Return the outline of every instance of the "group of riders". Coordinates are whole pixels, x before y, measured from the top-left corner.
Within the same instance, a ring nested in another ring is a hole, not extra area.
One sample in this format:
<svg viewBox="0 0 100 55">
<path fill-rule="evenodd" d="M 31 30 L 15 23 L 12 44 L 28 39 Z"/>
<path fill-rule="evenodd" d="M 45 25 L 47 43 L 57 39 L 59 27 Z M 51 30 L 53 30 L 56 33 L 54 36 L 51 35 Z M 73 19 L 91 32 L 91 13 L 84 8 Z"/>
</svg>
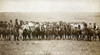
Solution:
<svg viewBox="0 0 100 55">
<path fill-rule="evenodd" d="M 22 41 L 29 40 L 52 40 L 52 39 L 56 40 L 60 39 L 64 40 L 62 39 L 77 40 L 85 40 L 90 41 L 95 40 L 93 41 L 99 40 L 100 42 L 100 29 L 97 25 L 96 23 L 91 24 L 93 23 L 78 22 L 67 22 L 69 23 L 61 21 L 57 22 L 40 22 L 26 21 L 15 19 L 15 20 L 13 23 L 11 19 L 9 22 L 5 21 L 0 21 L 0 38 L 3 40 L 11 40 L 13 36 L 13 40 L 17 41 L 18 40 L 24 40 Z"/>
</svg>

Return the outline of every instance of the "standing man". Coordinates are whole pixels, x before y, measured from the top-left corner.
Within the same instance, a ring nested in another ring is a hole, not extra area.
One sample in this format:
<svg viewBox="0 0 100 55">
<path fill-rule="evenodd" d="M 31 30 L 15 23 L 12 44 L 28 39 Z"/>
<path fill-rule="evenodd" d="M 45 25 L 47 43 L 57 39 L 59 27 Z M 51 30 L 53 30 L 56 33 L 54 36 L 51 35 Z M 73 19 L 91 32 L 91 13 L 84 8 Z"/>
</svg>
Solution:
<svg viewBox="0 0 100 55">
<path fill-rule="evenodd" d="M 89 29 L 88 27 L 88 39 L 86 40 L 91 41 L 91 36 L 92 38 L 94 31 L 93 33 L 93 29 Z"/>
<path fill-rule="evenodd" d="M 92 29 L 92 25 L 93 24 L 89 23 L 88 28 L 91 29 Z"/>
<path fill-rule="evenodd" d="M 13 28 L 13 24 L 11 19 L 9 23 L 9 28 L 13 29 L 11 28 Z"/>
<path fill-rule="evenodd" d="M 94 23 L 93 28 L 94 30 L 98 28 L 96 23 Z"/>
<path fill-rule="evenodd" d="M 19 37 L 21 41 L 23 38 L 23 28 L 21 26 L 19 29 Z"/>
<path fill-rule="evenodd" d="M 6 40 L 7 36 L 7 28 L 4 27 L 2 33 L 4 40 Z"/>
<path fill-rule="evenodd" d="M 11 40 L 12 34 L 13 34 L 13 30 L 12 29 L 8 27 L 7 32 L 8 35 L 7 36 L 8 38 L 6 39 Z"/>
<path fill-rule="evenodd" d="M 19 26 L 18 19 L 15 19 L 15 28 L 17 31 L 19 37 Z"/>
<path fill-rule="evenodd" d="M 1 30 L 2 30 L 0 26 L 0 38 L 1 38 L 2 31 Z"/>
<path fill-rule="evenodd" d="M 93 28 L 94 33 L 93 34 L 93 40 L 97 41 L 96 40 L 97 35 L 96 32 L 98 27 L 97 27 L 96 23 L 94 23 Z"/>
<path fill-rule="evenodd" d="M 71 26 L 69 22 L 66 29 L 68 30 L 66 30 L 68 38 L 69 39 L 71 39 L 72 32 L 71 31 Z"/>
<path fill-rule="evenodd" d="M 89 23 L 88 28 L 87 40 L 88 42 L 91 34 L 90 32 L 92 29 L 92 25 L 93 24 Z"/>
<path fill-rule="evenodd" d="M 14 41 L 19 40 L 19 34 L 15 26 L 13 29 Z"/>
<path fill-rule="evenodd" d="M 82 37 L 81 35 L 83 41 L 84 39 L 87 34 L 87 23 L 83 22 L 82 23 L 82 28 L 81 26 L 82 30 Z"/>
<path fill-rule="evenodd" d="M 98 28 L 98 32 L 99 42 L 100 40 L 100 28 Z"/>
<path fill-rule="evenodd" d="M 41 31 L 40 29 L 42 39 L 44 39 L 45 31 L 44 25 L 42 25 L 41 27 Z"/>
<path fill-rule="evenodd" d="M 3 30 L 0 26 L 0 40 L 2 37 L 2 32 Z"/>
</svg>

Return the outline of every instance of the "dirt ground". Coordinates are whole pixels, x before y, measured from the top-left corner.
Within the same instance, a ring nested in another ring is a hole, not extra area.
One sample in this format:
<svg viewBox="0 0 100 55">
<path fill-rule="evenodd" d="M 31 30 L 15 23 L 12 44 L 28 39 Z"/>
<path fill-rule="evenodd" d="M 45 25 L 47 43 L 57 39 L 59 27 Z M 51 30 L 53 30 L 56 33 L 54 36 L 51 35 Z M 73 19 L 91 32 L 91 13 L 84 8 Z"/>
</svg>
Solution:
<svg viewBox="0 0 100 55">
<path fill-rule="evenodd" d="M 88 42 L 90 41 L 81 41 L 67 40 L 34 40 L 30 41 L 0 41 L 0 55 L 100 55 L 100 42 L 98 41 L 94 42 L 96 41 Z"/>
</svg>

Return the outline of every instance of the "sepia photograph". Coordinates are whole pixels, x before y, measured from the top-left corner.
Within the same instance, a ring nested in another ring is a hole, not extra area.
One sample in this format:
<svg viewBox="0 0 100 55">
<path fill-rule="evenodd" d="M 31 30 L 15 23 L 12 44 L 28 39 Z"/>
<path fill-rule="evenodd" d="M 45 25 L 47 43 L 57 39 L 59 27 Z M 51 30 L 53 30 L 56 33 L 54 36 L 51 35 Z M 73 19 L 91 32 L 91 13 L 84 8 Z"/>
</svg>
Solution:
<svg viewBox="0 0 100 55">
<path fill-rule="evenodd" d="M 100 0 L 0 0 L 0 55 L 100 55 Z"/>
</svg>

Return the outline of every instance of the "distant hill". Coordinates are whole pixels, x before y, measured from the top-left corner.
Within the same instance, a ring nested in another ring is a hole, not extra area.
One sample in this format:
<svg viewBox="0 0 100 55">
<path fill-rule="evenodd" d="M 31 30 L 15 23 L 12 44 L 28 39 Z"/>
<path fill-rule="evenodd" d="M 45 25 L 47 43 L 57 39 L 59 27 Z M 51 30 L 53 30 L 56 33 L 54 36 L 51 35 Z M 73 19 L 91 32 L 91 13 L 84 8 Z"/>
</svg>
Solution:
<svg viewBox="0 0 100 55">
<path fill-rule="evenodd" d="M 72 22 L 80 22 L 84 21 L 88 23 L 91 22 L 92 23 L 96 22 L 100 27 L 100 21 L 99 23 L 100 17 L 100 13 L 99 12 L 97 13 L 98 12 L 93 12 L 89 13 L 85 12 L 81 13 L 83 12 L 1 12 L 0 15 L 0 20 L 4 20 L 9 21 L 11 19 L 14 21 L 16 18 L 20 20 L 29 21 L 40 21 L 38 22 L 48 21 L 52 22 L 57 21 L 55 22 L 59 21 Z"/>
</svg>

